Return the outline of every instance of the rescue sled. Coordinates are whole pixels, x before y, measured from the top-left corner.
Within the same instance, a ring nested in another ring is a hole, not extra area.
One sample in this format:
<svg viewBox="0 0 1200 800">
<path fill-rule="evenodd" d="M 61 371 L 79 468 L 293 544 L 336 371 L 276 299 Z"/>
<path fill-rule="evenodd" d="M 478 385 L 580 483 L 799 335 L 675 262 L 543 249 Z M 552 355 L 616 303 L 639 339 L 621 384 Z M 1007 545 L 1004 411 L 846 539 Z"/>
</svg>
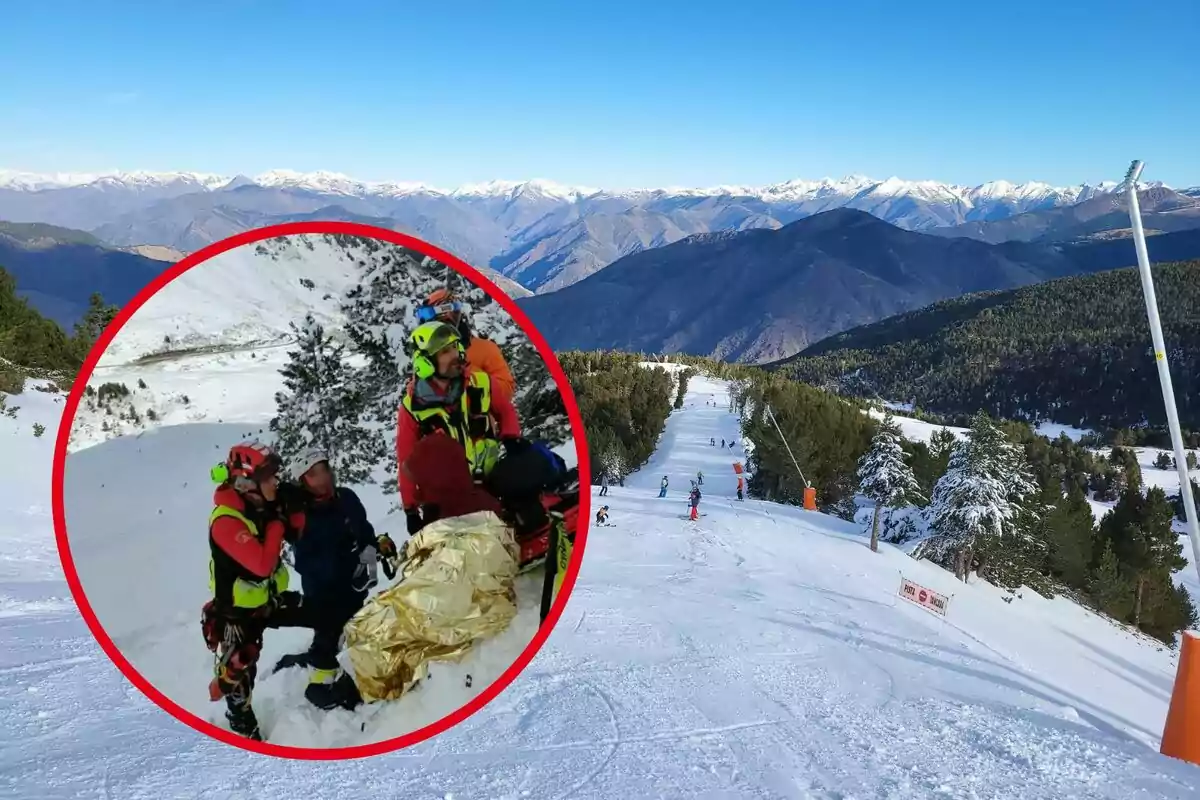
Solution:
<svg viewBox="0 0 1200 800">
<path fill-rule="evenodd" d="M 506 520 L 513 526 L 516 540 L 520 548 L 520 572 L 528 572 L 544 564 L 548 553 L 552 525 L 560 521 L 569 540 L 573 542 L 578 524 L 580 488 L 578 468 L 567 468 L 561 458 L 548 449 L 532 448 L 513 456 L 506 456 L 499 461 L 485 483 L 485 488 L 498 499 L 503 507 Z"/>
</svg>

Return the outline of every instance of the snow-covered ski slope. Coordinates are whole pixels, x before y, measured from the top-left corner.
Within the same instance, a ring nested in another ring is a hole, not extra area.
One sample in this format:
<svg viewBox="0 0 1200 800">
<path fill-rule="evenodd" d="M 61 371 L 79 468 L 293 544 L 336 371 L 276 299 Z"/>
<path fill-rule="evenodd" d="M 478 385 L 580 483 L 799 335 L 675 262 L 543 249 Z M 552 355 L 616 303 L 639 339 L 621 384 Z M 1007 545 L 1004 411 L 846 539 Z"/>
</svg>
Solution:
<svg viewBox="0 0 1200 800">
<path fill-rule="evenodd" d="M 0 796 L 51 798 L 263 797 L 570 798 L 971 798 L 1192 798 L 1200 791 L 1200 769 L 1155 753 L 1173 670 L 1170 655 L 1065 601 L 1025 597 L 1007 604 L 987 585 L 962 586 L 942 571 L 884 546 L 872 555 L 855 525 L 797 509 L 735 499 L 729 455 L 707 445 L 710 436 L 741 439 L 736 420 L 725 412 L 724 385 L 694 376 L 684 409 L 673 413 L 653 461 L 607 496 L 613 525 L 592 530 L 578 584 L 560 624 L 535 662 L 497 701 L 451 732 L 396 754 L 350 762 L 303 763 L 269 759 L 209 740 L 174 721 L 125 683 L 69 607 L 22 606 L 20 615 L 0 619 L 0 703 L 8 723 L 0 737 Z M 18 573 L 27 598 L 44 604 L 67 594 L 61 579 L 32 583 L 55 572 L 49 518 L 25 513 L 50 504 L 47 483 L 55 424 L 48 423 L 44 452 L 32 451 L 0 495 L 4 538 L 20 536 Z M 900 574 L 955 595 L 945 621 L 895 597 Z M 688 479 L 704 470 L 703 517 L 697 524 L 681 520 Z M 656 498 L 662 474 L 671 475 L 668 499 Z"/>
</svg>

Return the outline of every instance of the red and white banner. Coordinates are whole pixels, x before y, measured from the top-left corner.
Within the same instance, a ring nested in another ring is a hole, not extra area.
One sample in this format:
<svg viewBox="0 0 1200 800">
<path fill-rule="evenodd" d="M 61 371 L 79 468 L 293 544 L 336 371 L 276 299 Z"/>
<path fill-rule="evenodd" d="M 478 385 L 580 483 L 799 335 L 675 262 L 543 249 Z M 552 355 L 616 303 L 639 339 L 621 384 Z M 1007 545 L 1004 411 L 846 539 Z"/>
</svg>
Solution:
<svg viewBox="0 0 1200 800">
<path fill-rule="evenodd" d="M 949 600 L 946 596 L 918 584 L 901 576 L 900 596 L 935 613 L 945 616 Z"/>
</svg>

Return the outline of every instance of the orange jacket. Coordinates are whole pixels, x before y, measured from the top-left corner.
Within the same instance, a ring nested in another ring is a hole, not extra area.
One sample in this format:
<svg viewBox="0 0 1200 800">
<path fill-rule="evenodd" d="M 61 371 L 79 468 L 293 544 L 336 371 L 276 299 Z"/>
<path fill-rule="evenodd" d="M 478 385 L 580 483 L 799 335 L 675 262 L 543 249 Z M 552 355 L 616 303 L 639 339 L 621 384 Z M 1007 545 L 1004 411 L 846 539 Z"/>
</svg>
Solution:
<svg viewBox="0 0 1200 800">
<path fill-rule="evenodd" d="M 467 361 L 468 365 L 489 374 L 494 392 L 503 394 L 506 398 L 511 399 L 515 391 L 515 381 L 511 371 L 497 344 L 489 339 L 484 339 L 477 336 L 472 336 L 467 351 Z"/>
</svg>

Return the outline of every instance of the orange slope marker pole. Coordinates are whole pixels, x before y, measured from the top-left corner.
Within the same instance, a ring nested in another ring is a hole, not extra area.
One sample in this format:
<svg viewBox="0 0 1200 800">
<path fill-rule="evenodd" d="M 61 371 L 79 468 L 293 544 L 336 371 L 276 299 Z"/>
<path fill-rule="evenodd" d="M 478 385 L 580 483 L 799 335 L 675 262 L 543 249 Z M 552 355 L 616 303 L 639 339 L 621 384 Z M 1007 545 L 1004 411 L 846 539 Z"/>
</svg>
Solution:
<svg viewBox="0 0 1200 800">
<path fill-rule="evenodd" d="M 1184 631 L 1181 636 L 1181 645 L 1178 667 L 1160 749 L 1161 754 L 1200 765 L 1200 633 L 1193 631 Z"/>
</svg>

